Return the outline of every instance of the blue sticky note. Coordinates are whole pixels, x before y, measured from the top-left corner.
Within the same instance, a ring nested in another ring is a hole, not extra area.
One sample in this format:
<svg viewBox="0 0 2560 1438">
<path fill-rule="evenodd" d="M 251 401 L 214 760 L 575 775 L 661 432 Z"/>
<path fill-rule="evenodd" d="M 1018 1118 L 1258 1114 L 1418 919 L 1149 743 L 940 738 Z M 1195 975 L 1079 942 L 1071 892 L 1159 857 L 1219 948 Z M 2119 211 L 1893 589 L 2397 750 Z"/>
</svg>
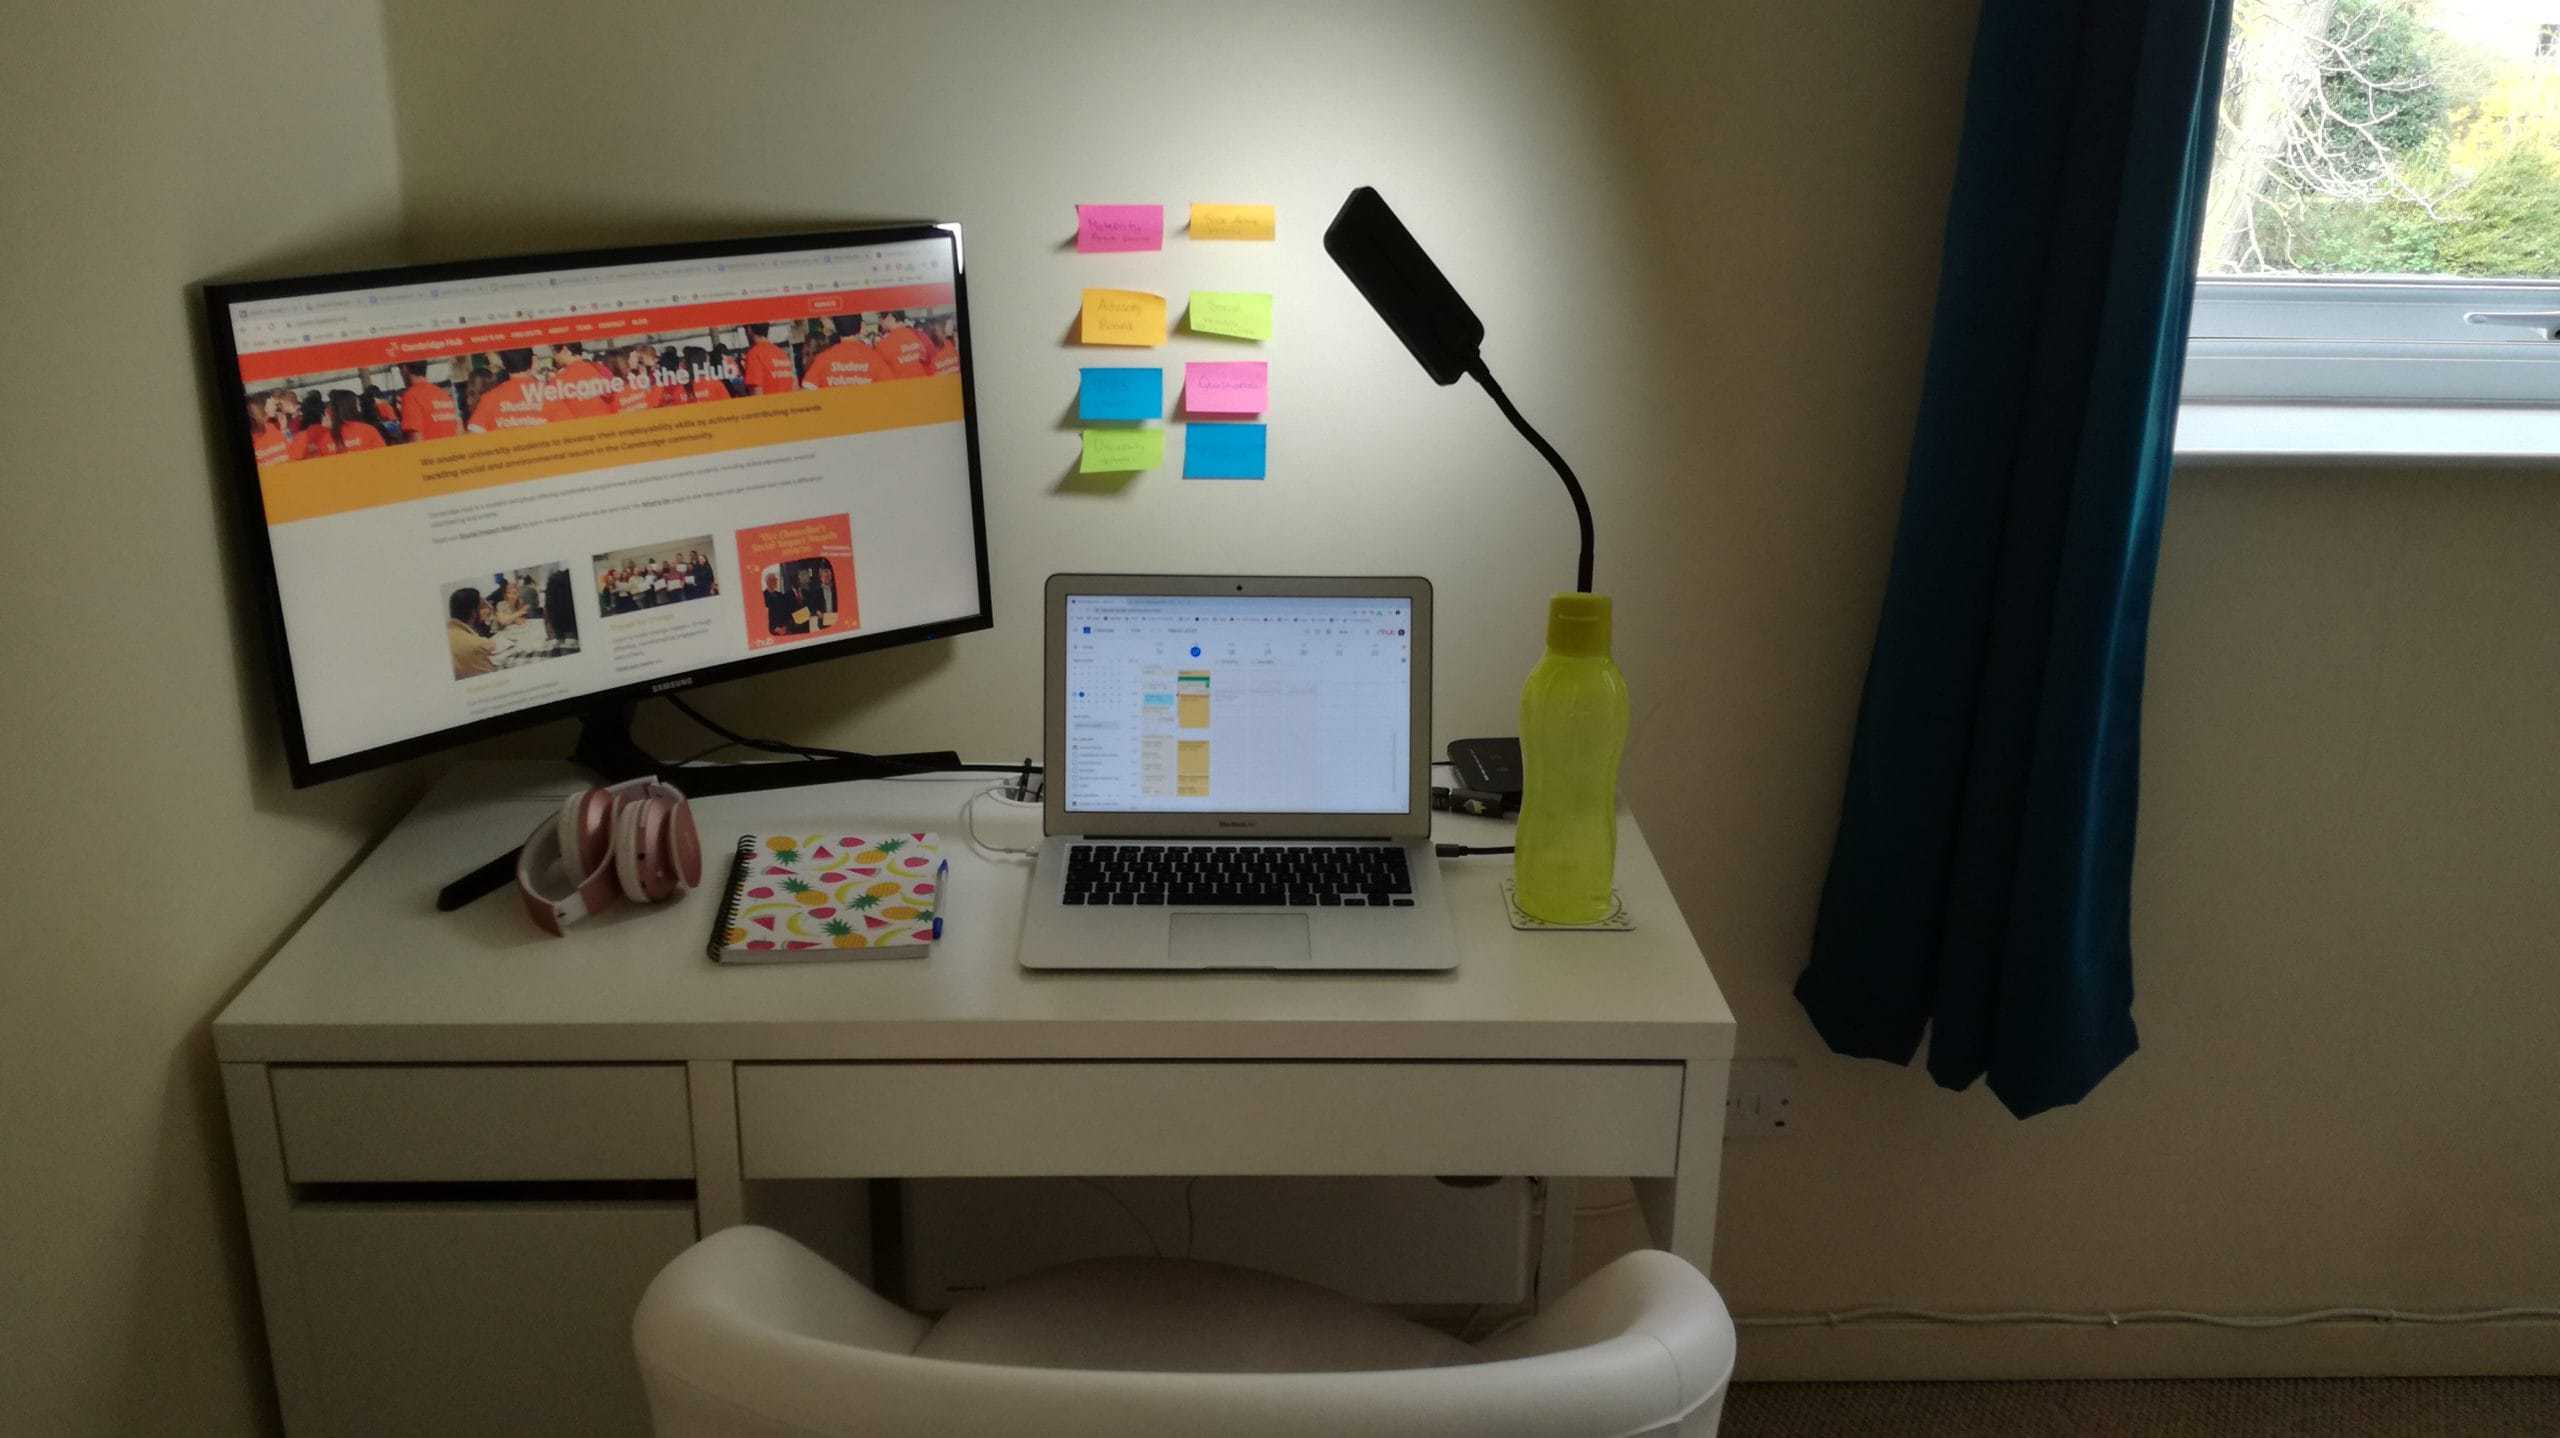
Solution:
<svg viewBox="0 0 2560 1438">
<path fill-rule="evenodd" d="M 1184 478 L 1195 479 L 1263 479 L 1266 472 L 1266 423 L 1193 423 L 1186 426 Z"/>
<path fill-rule="evenodd" d="M 1081 369 L 1078 419 L 1085 421 L 1128 421 L 1163 418 L 1164 372 L 1162 368 L 1092 367 Z"/>
</svg>

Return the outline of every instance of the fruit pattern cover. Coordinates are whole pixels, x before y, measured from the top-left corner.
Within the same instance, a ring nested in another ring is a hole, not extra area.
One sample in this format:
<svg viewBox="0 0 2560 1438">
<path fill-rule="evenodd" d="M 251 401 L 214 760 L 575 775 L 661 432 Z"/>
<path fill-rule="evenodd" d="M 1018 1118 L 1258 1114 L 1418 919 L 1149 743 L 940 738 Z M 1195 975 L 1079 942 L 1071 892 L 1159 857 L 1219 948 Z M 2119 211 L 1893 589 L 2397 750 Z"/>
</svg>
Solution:
<svg viewBox="0 0 2560 1438">
<path fill-rule="evenodd" d="M 916 832 L 877 837 L 831 832 L 748 835 L 739 841 L 731 891 L 710 946 L 713 958 L 724 961 L 834 956 L 836 951 L 919 954 L 942 935 L 942 894 L 948 866 L 936 834 Z"/>
</svg>

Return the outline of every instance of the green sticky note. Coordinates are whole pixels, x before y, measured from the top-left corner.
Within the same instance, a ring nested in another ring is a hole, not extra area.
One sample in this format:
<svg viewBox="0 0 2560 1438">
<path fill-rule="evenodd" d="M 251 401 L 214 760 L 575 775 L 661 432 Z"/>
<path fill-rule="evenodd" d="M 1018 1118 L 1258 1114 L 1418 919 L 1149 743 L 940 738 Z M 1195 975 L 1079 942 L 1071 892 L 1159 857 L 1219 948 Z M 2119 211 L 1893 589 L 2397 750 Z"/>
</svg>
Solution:
<svg viewBox="0 0 2560 1438">
<path fill-rule="evenodd" d="M 1134 428 L 1130 429 L 1086 429 L 1081 431 L 1083 447 L 1079 473 L 1123 473 L 1153 468 L 1162 464 L 1165 433 L 1161 428 Z"/>
<path fill-rule="evenodd" d="M 1269 339 L 1272 333 L 1272 297 L 1269 293 L 1191 291 L 1189 298 L 1188 328 L 1194 333 L 1213 334 L 1256 340 Z"/>
</svg>

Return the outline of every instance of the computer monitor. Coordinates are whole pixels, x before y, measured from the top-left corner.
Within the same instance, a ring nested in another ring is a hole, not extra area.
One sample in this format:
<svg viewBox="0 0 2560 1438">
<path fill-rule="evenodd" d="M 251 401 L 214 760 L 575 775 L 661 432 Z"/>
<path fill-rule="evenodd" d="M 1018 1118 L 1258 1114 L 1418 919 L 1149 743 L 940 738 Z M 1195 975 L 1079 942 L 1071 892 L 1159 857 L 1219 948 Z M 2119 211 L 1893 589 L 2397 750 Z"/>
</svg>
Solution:
<svg viewBox="0 0 2560 1438">
<path fill-rule="evenodd" d="M 494 260 L 205 287 L 219 382 L 240 472 L 249 550 L 264 596 L 280 717 L 294 782 L 301 786 L 563 714 L 590 719 L 581 755 L 605 771 L 645 761 L 627 742 L 630 704 L 655 693 L 985 628 L 992 622 L 960 229 L 920 225 Z"/>
</svg>

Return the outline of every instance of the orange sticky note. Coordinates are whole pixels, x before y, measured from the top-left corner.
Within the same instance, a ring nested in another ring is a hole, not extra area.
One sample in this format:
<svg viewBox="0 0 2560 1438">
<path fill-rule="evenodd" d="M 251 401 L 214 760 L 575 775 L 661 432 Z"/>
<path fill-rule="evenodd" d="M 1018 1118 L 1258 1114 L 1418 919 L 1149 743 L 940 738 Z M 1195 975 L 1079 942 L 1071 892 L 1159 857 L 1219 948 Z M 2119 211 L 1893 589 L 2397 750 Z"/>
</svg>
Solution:
<svg viewBox="0 0 2560 1438">
<path fill-rule="evenodd" d="M 1083 290 L 1079 342 L 1090 345 L 1157 346 L 1165 342 L 1167 325 L 1166 302 L 1162 296 L 1144 292 L 1090 288 Z"/>
<path fill-rule="evenodd" d="M 1271 241 L 1276 235 L 1276 207 L 1269 204 L 1227 204 L 1195 203 L 1191 206 L 1189 232 L 1194 240 L 1226 240 Z"/>
</svg>

